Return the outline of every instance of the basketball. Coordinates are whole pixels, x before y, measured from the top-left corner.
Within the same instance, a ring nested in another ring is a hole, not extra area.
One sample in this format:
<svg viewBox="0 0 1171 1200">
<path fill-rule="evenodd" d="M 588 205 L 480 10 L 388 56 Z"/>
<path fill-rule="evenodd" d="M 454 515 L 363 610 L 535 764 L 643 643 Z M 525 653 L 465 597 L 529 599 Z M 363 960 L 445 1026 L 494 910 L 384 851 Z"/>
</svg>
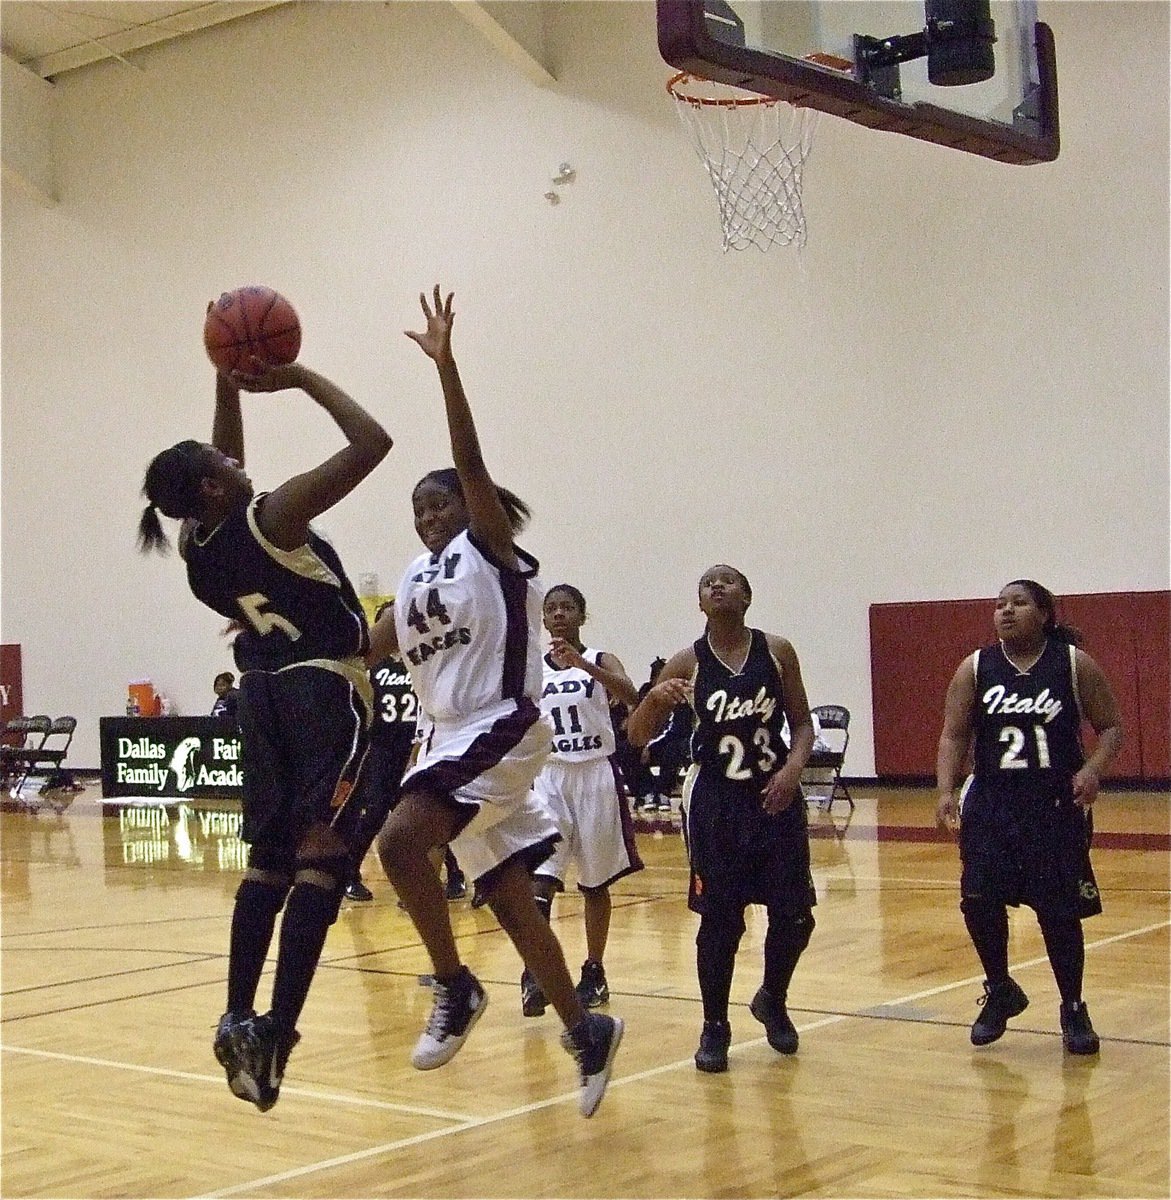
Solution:
<svg viewBox="0 0 1171 1200">
<path fill-rule="evenodd" d="M 264 286 L 245 286 L 222 294 L 207 312 L 204 327 L 204 346 L 212 362 L 220 371 L 252 373 L 254 357 L 271 366 L 289 364 L 297 358 L 301 343 L 301 328 L 296 312 L 288 300 L 272 289 Z"/>
</svg>

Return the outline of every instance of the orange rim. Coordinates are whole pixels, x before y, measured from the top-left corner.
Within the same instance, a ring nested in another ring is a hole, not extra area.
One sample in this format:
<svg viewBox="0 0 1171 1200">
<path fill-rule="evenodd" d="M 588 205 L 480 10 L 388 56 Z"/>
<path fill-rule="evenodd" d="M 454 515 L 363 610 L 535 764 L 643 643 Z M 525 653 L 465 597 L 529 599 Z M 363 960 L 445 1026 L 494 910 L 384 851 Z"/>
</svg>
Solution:
<svg viewBox="0 0 1171 1200">
<path fill-rule="evenodd" d="M 762 95 L 750 97 L 717 99 L 717 98 L 690 95 L 678 90 L 689 82 L 706 83 L 712 82 L 682 71 L 669 78 L 666 85 L 667 91 L 676 99 L 697 107 L 705 106 L 710 107 L 733 108 L 756 106 L 770 106 L 780 103 L 780 98 Z"/>
</svg>

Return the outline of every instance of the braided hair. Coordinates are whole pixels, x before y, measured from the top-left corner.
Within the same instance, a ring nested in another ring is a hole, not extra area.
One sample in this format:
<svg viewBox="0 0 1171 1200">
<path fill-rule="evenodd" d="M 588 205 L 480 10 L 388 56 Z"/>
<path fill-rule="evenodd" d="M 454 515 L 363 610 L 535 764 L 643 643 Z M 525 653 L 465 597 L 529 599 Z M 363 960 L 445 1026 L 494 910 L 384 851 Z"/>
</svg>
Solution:
<svg viewBox="0 0 1171 1200">
<path fill-rule="evenodd" d="M 496 485 L 496 492 L 505 510 L 514 533 L 520 532 L 526 525 L 531 515 L 531 510 L 527 504 L 507 488 Z M 425 483 L 433 483 L 450 493 L 458 495 L 462 500 L 466 500 L 458 472 L 453 468 L 442 468 L 427 473 L 415 486 L 412 495 Z"/>
<path fill-rule="evenodd" d="M 209 454 L 207 445 L 188 438 L 157 454 L 147 468 L 142 489 L 148 503 L 141 516 L 138 531 L 138 548 L 142 553 L 153 552 L 164 554 L 170 549 L 170 543 L 159 519 L 159 512 L 173 520 L 197 517 L 202 503 L 200 483 L 208 474 Z"/>
</svg>

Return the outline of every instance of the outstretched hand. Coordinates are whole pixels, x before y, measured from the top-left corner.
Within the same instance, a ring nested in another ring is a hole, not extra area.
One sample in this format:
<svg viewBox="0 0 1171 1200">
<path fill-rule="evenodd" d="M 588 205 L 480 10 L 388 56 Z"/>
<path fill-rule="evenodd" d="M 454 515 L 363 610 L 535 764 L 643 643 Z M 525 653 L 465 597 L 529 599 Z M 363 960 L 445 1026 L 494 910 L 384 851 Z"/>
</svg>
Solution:
<svg viewBox="0 0 1171 1200">
<path fill-rule="evenodd" d="M 429 304 L 425 293 L 420 293 L 420 303 L 426 318 L 427 328 L 422 332 L 405 331 L 406 335 L 418 344 L 429 357 L 438 362 L 449 357 L 451 352 L 450 340 L 454 316 L 452 309 L 453 293 L 448 293 L 445 302 L 442 298 L 439 285 L 435 285 L 433 292 L 433 303 Z"/>
</svg>

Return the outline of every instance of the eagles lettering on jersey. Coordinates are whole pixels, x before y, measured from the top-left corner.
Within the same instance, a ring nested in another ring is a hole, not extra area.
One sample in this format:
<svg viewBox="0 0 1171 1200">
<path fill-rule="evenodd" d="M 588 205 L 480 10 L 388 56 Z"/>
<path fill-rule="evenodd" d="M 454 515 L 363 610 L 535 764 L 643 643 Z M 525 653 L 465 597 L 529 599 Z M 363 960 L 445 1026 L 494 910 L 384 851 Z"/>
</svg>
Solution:
<svg viewBox="0 0 1171 1200">
<path fill-rule="evenodd" d="M 1018 670 L 998 644 L 976 652 L 974 667 L 976 683 L 976 730 L 975 761 L 976 775 L 1025 781 L 1031 777 L 1060 773 L 1072 775 L 1085 763 L 1080 738 L 1081 711 L 1077 696 L 1073 646 L 1050 639 L 1039 657 L 1025 673 Z"/>
<path fill-rule="evenodd" d="M 604 686 L 582 669 L 575 667 L 559 668 L 547 654 L 543 657 L 544 672 L 540 709 L 553 725 L 552 758 L 561 761 L 582 761 L 609 756 L 615 752 L 615 735 L 610 706 L 610 698 Z M 597 665 L 601 656 L 601 651 L 586 649 L 582 653 L 587 662 Z"/>
<path fill-rule="evenodd" d="M 396 595 L 395 620 L 399 646 L 424 712 L 434 720 L 449 723 L 507 700 L 536 699 L 540 691 L 541 667 L 539 643 L 541 588 L 536 576 L 538 564 L 528 553 L 516 547 L 519 569 L 499 565 L 466 529 L 438 553 L 420 555 L 407 569 Z"/>
<path fill-rule="evenodd" d="M 311 529 L 304 546 L 286 552 L 265 539 L 256 519 L 265 497 L 261 495 L 209 532 L 197 528 L 186 537 L 183 547 L 190 587 L 200 602 L 243 627 L 234 642 L 235 661 L 241 670 L 276 670 L 294 663 L 318 659 L 339 660 L 364 655 L 369 643 L 366 617 L 333 547 Z"/>
<path fill-rule="evenodd" d="M 741 670 L 735 674 L 714 654 L 705 636 L 694 643 L 697 665 L 692 703 L 696 722 L 692 735 L 692 759 L 703 767 L 717 766 L 727 782 L 758 794 L 766 781 L 781 767 L 788 755 L 782 732 L 784 721 L 783 686 L 779 670 L 762 631 L 752 629 L 749 651 Z"/>
</svg>

